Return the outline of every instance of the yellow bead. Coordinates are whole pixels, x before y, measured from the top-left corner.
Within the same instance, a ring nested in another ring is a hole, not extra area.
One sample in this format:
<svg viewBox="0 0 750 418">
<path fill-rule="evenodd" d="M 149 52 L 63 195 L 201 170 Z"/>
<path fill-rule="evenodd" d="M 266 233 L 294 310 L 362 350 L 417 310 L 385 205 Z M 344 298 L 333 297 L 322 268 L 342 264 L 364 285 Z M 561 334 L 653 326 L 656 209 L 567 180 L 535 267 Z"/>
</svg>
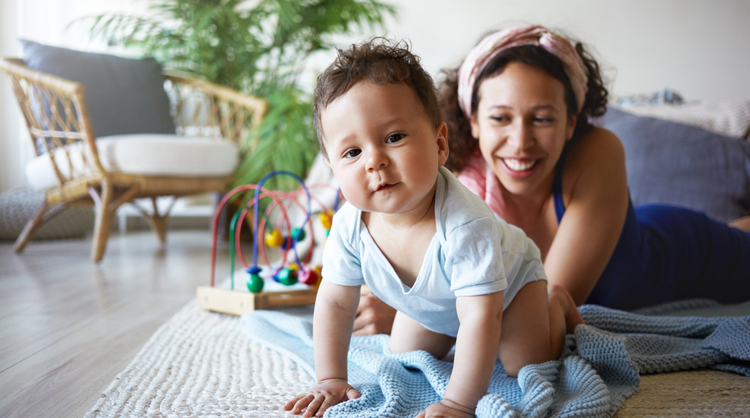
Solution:
<svg viewBox="0 0 750 418">
<path fill-rule="evenodd" d="M 273 247 L 278 247 L 282 245 L 284 241 L 282 234 L 277 230 L 273 230 L 265 234 L 265 241 L 268 246 Z"/>
<path fill-rule="evenodd" d="M 319 218 L 322 224 L 325 229 L 329 229 L 331 228 L 332 220 L 332 215 L 333 217 L 332 211 L 328 210 L 330 211 L 322 212 L 319 214 Z"/>
</svg>

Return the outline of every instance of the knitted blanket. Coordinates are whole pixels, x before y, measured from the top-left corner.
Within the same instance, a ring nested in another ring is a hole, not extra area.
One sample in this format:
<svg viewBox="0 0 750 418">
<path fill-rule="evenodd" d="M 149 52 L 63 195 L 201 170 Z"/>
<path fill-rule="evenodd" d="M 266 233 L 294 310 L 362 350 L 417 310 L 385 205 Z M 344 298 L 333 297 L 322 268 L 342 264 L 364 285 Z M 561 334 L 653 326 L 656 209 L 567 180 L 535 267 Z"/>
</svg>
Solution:
<svg viewBox="0 0 750 418">
<path fill-rule="evenodd" d="M 638 388 L 641 374 L 705 368 L 735 372 L 750 377 L 750 316 L 715 318 L 646 316 L 590 305 L 579 308 L 587 325 L 578 326 L 574 335 L 568 335 L 560 360 L 523 367 L 516 379 L 506 375 L 499 361 L 495 366 L 488 392 L 480 401 L 476 410 L 477 417 L 610 417 Z M 349 381 L 363 395 L 358 399 L 342 403 L 328 410 L 326 417 L 412 417 L 432 403 L 440 400 L 451 374 L 452 363 L 436 359 L 422 351 L 394 354 L 389 351 L 389 337 L 385 335 L 353 337 L 348 356 Z M 257 311 L 243 316 L 241 321 L 250 338 L 287 355 L 314 377 L 312 326 L 310 320 L 272 311 Z"/>
</svg>

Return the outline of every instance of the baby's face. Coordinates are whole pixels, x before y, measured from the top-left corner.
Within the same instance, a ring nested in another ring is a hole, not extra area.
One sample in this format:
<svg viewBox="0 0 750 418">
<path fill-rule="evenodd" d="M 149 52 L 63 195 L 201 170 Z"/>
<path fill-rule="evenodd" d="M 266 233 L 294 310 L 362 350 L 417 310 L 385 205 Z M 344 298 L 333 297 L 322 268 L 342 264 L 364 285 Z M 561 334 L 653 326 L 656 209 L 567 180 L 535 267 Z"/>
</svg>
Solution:
<svg viewBox="0 0 750 418">
<path fill-rule="evenodd" d="M 448 153 L 446 137 L 447 129 L 444 123 L 435 129 L 415 91 L 404 83 L 377 85 L 367 82 L 362 82 L 355 85 L 321 112 L 321 123 L 329 164 L 339 182 L 343 194 L 347 201 L 363 211 L 393 214 L 405 214 L 421 209 L 426 196 L 431 193 L 436 182 L 438 167 L 445 163 Z"/>
</svg>

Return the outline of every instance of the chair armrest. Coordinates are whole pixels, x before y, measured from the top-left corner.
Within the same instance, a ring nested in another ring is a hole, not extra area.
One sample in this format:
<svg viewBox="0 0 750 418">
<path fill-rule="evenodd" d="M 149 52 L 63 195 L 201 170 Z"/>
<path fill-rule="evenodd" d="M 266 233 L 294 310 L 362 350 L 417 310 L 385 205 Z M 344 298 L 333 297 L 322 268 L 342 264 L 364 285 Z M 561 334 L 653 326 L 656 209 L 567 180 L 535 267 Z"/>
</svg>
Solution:
<svg viewBox="0 0 750 418">
<path fill-rule="evenodd" d="M 170 71 L 163 74 L 170 85 L 166 88 L 173 102 L 173 111 L 178 134 L 220 137 L 238 144 L 248 136 L 250 130 L 259 124 L 267 109 L 267 103 L 262 99 L 180 73 Z"/>
<path fill-rule="evenodd" d="M 61 185 L 70 180 L 89 174 L 106 172 L 99 161 L 95 138 L 85 100 L 85 89 L 82 84 L 46 73 L 28 68 L 20 58 L 3 58 L 0 62 L 0 69 L 10 77 L 13 89 L 26 123 L 35 150 L 37 155 L 48 154 Z M 84 165 L 74 164 L 71 158 L 71 149 L 80 147 L 85 146 L 89 152 L 79 152 Z M 69 169 L 61 170 L 62 165 L 66 165 Z"/>
</svg>

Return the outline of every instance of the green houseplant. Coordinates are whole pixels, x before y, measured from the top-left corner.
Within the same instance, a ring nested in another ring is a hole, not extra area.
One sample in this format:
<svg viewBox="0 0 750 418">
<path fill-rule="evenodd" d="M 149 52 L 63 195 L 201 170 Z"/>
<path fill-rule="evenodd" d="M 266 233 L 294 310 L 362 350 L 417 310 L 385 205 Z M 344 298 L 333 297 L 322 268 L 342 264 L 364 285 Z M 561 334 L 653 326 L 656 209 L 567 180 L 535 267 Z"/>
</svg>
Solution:
<svg viewBox="0 0 750 418">
<path fill-rule="evenodd" d="M 299 77 L 308 58 L 315 52 L 333 47 L 332 35 L 349 35 L 369 29 L 383 28 L 385 16 L 396 16 L 394 7 L 375 0 L 151 0 L 149 17 L 120 14 L 105 14 L 84 19 L 89 25 L 92 38 L 105 40 L 111 45 L 137 48 L 145 55 L 152 56 L 168 68 L 187 72 L 212 82 L 263 98 L 269 103 L 269 110 L 263 121 L 242 144 L 242 160 L 233 177 L 232 186 L 258 182 L 262 176 L 273 170 L 287 170 L 303 177 L 315 156 L 318 147 L 312 120 L 311 94 L 299 87 Z M 276 176 L 269 187 L 289 189 L 297 186 L 287 176 Z"/>
</svg>

